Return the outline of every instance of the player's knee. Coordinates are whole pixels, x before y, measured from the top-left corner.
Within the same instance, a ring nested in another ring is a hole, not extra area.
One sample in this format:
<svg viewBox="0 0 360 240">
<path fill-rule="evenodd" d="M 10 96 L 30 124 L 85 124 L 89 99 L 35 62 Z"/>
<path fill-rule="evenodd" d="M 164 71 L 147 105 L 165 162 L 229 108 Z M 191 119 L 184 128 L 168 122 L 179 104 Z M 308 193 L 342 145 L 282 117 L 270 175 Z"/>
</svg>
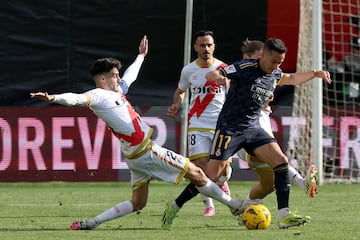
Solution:
<svg viewBox="0 0 360 240">
<path fill-rule="evenodd" d="M 263 192 L 267 195 L 273 192 L 274 191 L 274 187 L 272 184 L 271 186 L 269 185 L 263 187 Z"/>
<path fill-rule="evenodd" d="M 286 155 L 282 154 L 281 158 L 280 159 L 279 163 L 288 163 L 288 159 Z"/>
</svg>

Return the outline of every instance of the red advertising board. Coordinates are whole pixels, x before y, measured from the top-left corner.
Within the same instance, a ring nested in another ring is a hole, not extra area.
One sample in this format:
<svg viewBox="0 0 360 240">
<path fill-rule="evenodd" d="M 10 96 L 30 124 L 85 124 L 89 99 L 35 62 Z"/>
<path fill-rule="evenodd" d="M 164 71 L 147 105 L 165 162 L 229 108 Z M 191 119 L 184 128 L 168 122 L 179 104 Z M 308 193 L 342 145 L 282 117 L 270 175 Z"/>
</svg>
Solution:
<svg viewBox="0 0 360 240">
<path fill-rule="evenodd" d="M 76 107 L 1 107 L 0 112 L 0 182 L 37 181 L 115 181 L 128 180 L 129 172 L 120 150 L 120 143 L 107 128 L 105 123 L 94 115 L 88 109 Z M 360 165 L 360 118 L 353 116 L 341 116 L 340 121 L 331 116 L 324 116 L 324 127 L 333 129 L 334 137 L 324 138 L 324 154 L 330 149 L 338 148 L 341 167 L 345 168 L 349 167 L 350 157 L 349 152 L 352 152 L 351 156 L 355 156 L 358 163 Z M 138 109 L 147 123 L 154 128 L 153 140 L 161 145 L 178 151 L 179 121 L 171 119 L 166 116 L 166 107 L 144 107 Z M 272 128 L 280 144 L 285 151 L 291 134 L 291 138 L 296 140 L 298 127 L 301 126 L 302 120 L 291 117 L 290 107 L 274 107 L 274 112 L 271 117 Z M 248 167 L 245 161 L 235 158 L 232 166 L 236 169 Z"/>
</svg>

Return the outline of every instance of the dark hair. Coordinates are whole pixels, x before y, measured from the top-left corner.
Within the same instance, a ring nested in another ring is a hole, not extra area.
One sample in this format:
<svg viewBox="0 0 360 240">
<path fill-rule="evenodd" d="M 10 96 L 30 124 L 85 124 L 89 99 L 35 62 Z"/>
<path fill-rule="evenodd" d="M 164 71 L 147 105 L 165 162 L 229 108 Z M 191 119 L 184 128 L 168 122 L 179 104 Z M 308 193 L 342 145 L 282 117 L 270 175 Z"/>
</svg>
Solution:
<svg viewBox="0 0 360 240">
<path fill-rule="evenodd" d="M 265 42 L 264 47 L 264 49 L 272 51 L 275 51 L 281 54 L 285 53 L 287 50 L 287 48 L 284 43 L 281 39 L 274 38 L 270 38 Z"/>
<path fill-rule="evenodd" d="M 105 58 L 97 59 L 95 63 L 93 64 L 92 65 L 90 69 L 91 75 L 94 76 L 101 73 L 105 73 L 110 71 L 114 68 L 120 69 L 121 68 L 121 64 L 120 61 L 114 58 L 108 57 L 109 58 Z"/>
<path fill-rule="evenodd" d="M 241 50 L 243 54 L 247 54 L 249 56 L 253 54 L 257 51 L 261 51 L 263 49 L 264 45 L 264 43 L 260 41 L 256 40 L 250 40 L 247 38 L 246 40 L 242 42 L 241 46 Z"/>
<path fill-rule="evenodd" d="M 209 30 L 199 30 L 201 31 L 197 31 L 194 36 L 194 43 L 195 43 L 198 37 L 211 36 L 214 40 L 215 43 L 215 37 L 213 32 Z"/>
</svg>

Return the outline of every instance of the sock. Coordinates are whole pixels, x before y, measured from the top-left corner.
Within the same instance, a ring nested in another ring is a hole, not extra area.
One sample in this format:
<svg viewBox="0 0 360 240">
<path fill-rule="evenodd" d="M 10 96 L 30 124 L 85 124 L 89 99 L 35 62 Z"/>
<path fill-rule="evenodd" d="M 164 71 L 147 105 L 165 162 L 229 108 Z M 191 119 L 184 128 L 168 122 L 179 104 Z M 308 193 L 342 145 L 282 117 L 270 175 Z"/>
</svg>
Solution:
<svg viewBox="0 0 360 240">
<path fill-rule="evenodd" d="M 263 204 L 263 199 L 258 198 L 256 199 L 251 199 L 250 197 L 250 193 L 248 193 L 248 194 L 244 201 L 246 205 L 247 203 L 248 205 L 255 204 Z"/>
<path fill-rule="evenodd" d="M 196 187 L 200 193 L 210 197 L 217 200 L 231 208 L 235 209 L 240 208 L 242 202 L 236 199 L 234 199 L 227 195 L 219 188 L 217 184 L 216 184 L 210 180 L 208 180 L 208 181 L 204 186 L 200 187 Z"/>
<path fill-rule="evenodd" d="M 304 189 L 304 181 L 305 183 L 304 179 L 296 169 L 290 166 L 289 167 L 289 178 L 290 182 L 294 182 L 296 185 L 303 189 Z"/>
<path fill-rule="evenodd" d="M 195 197 L 199 192 L 198 190 L 193 183 L 189 183 L 177 198 L 175 201 L 175 203 L 178 207 L 179 209 L 188 201 Z"/>
<path fill-rule="evenodd" d="M 201 199 L 203 202 L 206 208 L 215 208 L 213 201 L 213 199 L 206 196 L 202 194 L 200 194 Z"/>
<path fill-rule="evenodd" d="M 273 169 L 275 177 L 274 176 L 275 185 L 275 189 L 277 197 L 278 209 L 278 210 L 284 208 L 288 208 L 289 204 L 290 187 L 290 183 L 288 173 L 289 172 L 288 167 L 288 163 L 284 163 L 277 166 Z"/>
<path fill-rule="evenodd" d="M 226 176 L 220 176 L 219 181 L 218 179 L 218 184 L 221 185 L 222 185 L 226 182 L 230 180 L 232 173 L 232 169 L 230 165 L 228 165 L 228 172 Z"/>
<path fill-rule="evenodd" d="M 289 208 L 281 208 L 283 209 L 279 209 L 278 212 L 278 218 L 281 219 L 289 215 L 290 213 L 290 212 Z"/>
<path fill-rule="evenodd" d="M 121 217 L 133 212 L 133 206 L 130 200 L 128 200 L 120 203 L 102 213 L 97 216 L 93 219 L 97 225 L 98 225 L 104 222 L 109 221 L 113 219 Z"/>
</svg>

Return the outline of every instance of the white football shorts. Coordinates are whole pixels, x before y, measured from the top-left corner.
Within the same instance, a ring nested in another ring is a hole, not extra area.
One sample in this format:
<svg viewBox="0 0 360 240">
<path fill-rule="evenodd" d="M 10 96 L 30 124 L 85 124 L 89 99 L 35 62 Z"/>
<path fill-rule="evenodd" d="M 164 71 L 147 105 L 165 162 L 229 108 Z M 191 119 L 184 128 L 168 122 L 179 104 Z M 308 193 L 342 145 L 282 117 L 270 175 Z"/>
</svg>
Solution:
<svg viewBox="0 0 360 240">
<path fill-rule="evenodd" d="M 272 137 L 274 137 L 274 135 L 272 131 L 270 117 L 269 118 L 270 113 L 265 111 L 261 111 L 261 114 L 259 120 L 260 126 Z M 249 154 L 248 153 L 246 158 L 248 163 L 251 168 L 255 170 L 257 168 L 270 168 L 270 166 L 266 163 L 260 162 L 253 156 Z"/>
<path fill-rule="evenodd" d="M 165 181 L 165 182 L 178 184 L 182 181 L 190 163 L 189 159 L 168 149 L 161 147 L 153 142 L 151 149 L 147 150 L 145 154 L 140 157 L 136 159 L 126 159 L 127 164 L 131 172 L 131 184 L 132 188 L 135 188 L 147 183 L 152 179 L 155 179 Z"/>
<path fill-rule="evenodd" d="M 189 157 L 191 161 L 198 158 L 206 156 L 209 156 L 211 146 L 212 142 L 212 137 L 213 139 L 214 134 L 213 132 L 205 131 L 189 131 L 188 136 L 188 151 Z"/>
</svg>

